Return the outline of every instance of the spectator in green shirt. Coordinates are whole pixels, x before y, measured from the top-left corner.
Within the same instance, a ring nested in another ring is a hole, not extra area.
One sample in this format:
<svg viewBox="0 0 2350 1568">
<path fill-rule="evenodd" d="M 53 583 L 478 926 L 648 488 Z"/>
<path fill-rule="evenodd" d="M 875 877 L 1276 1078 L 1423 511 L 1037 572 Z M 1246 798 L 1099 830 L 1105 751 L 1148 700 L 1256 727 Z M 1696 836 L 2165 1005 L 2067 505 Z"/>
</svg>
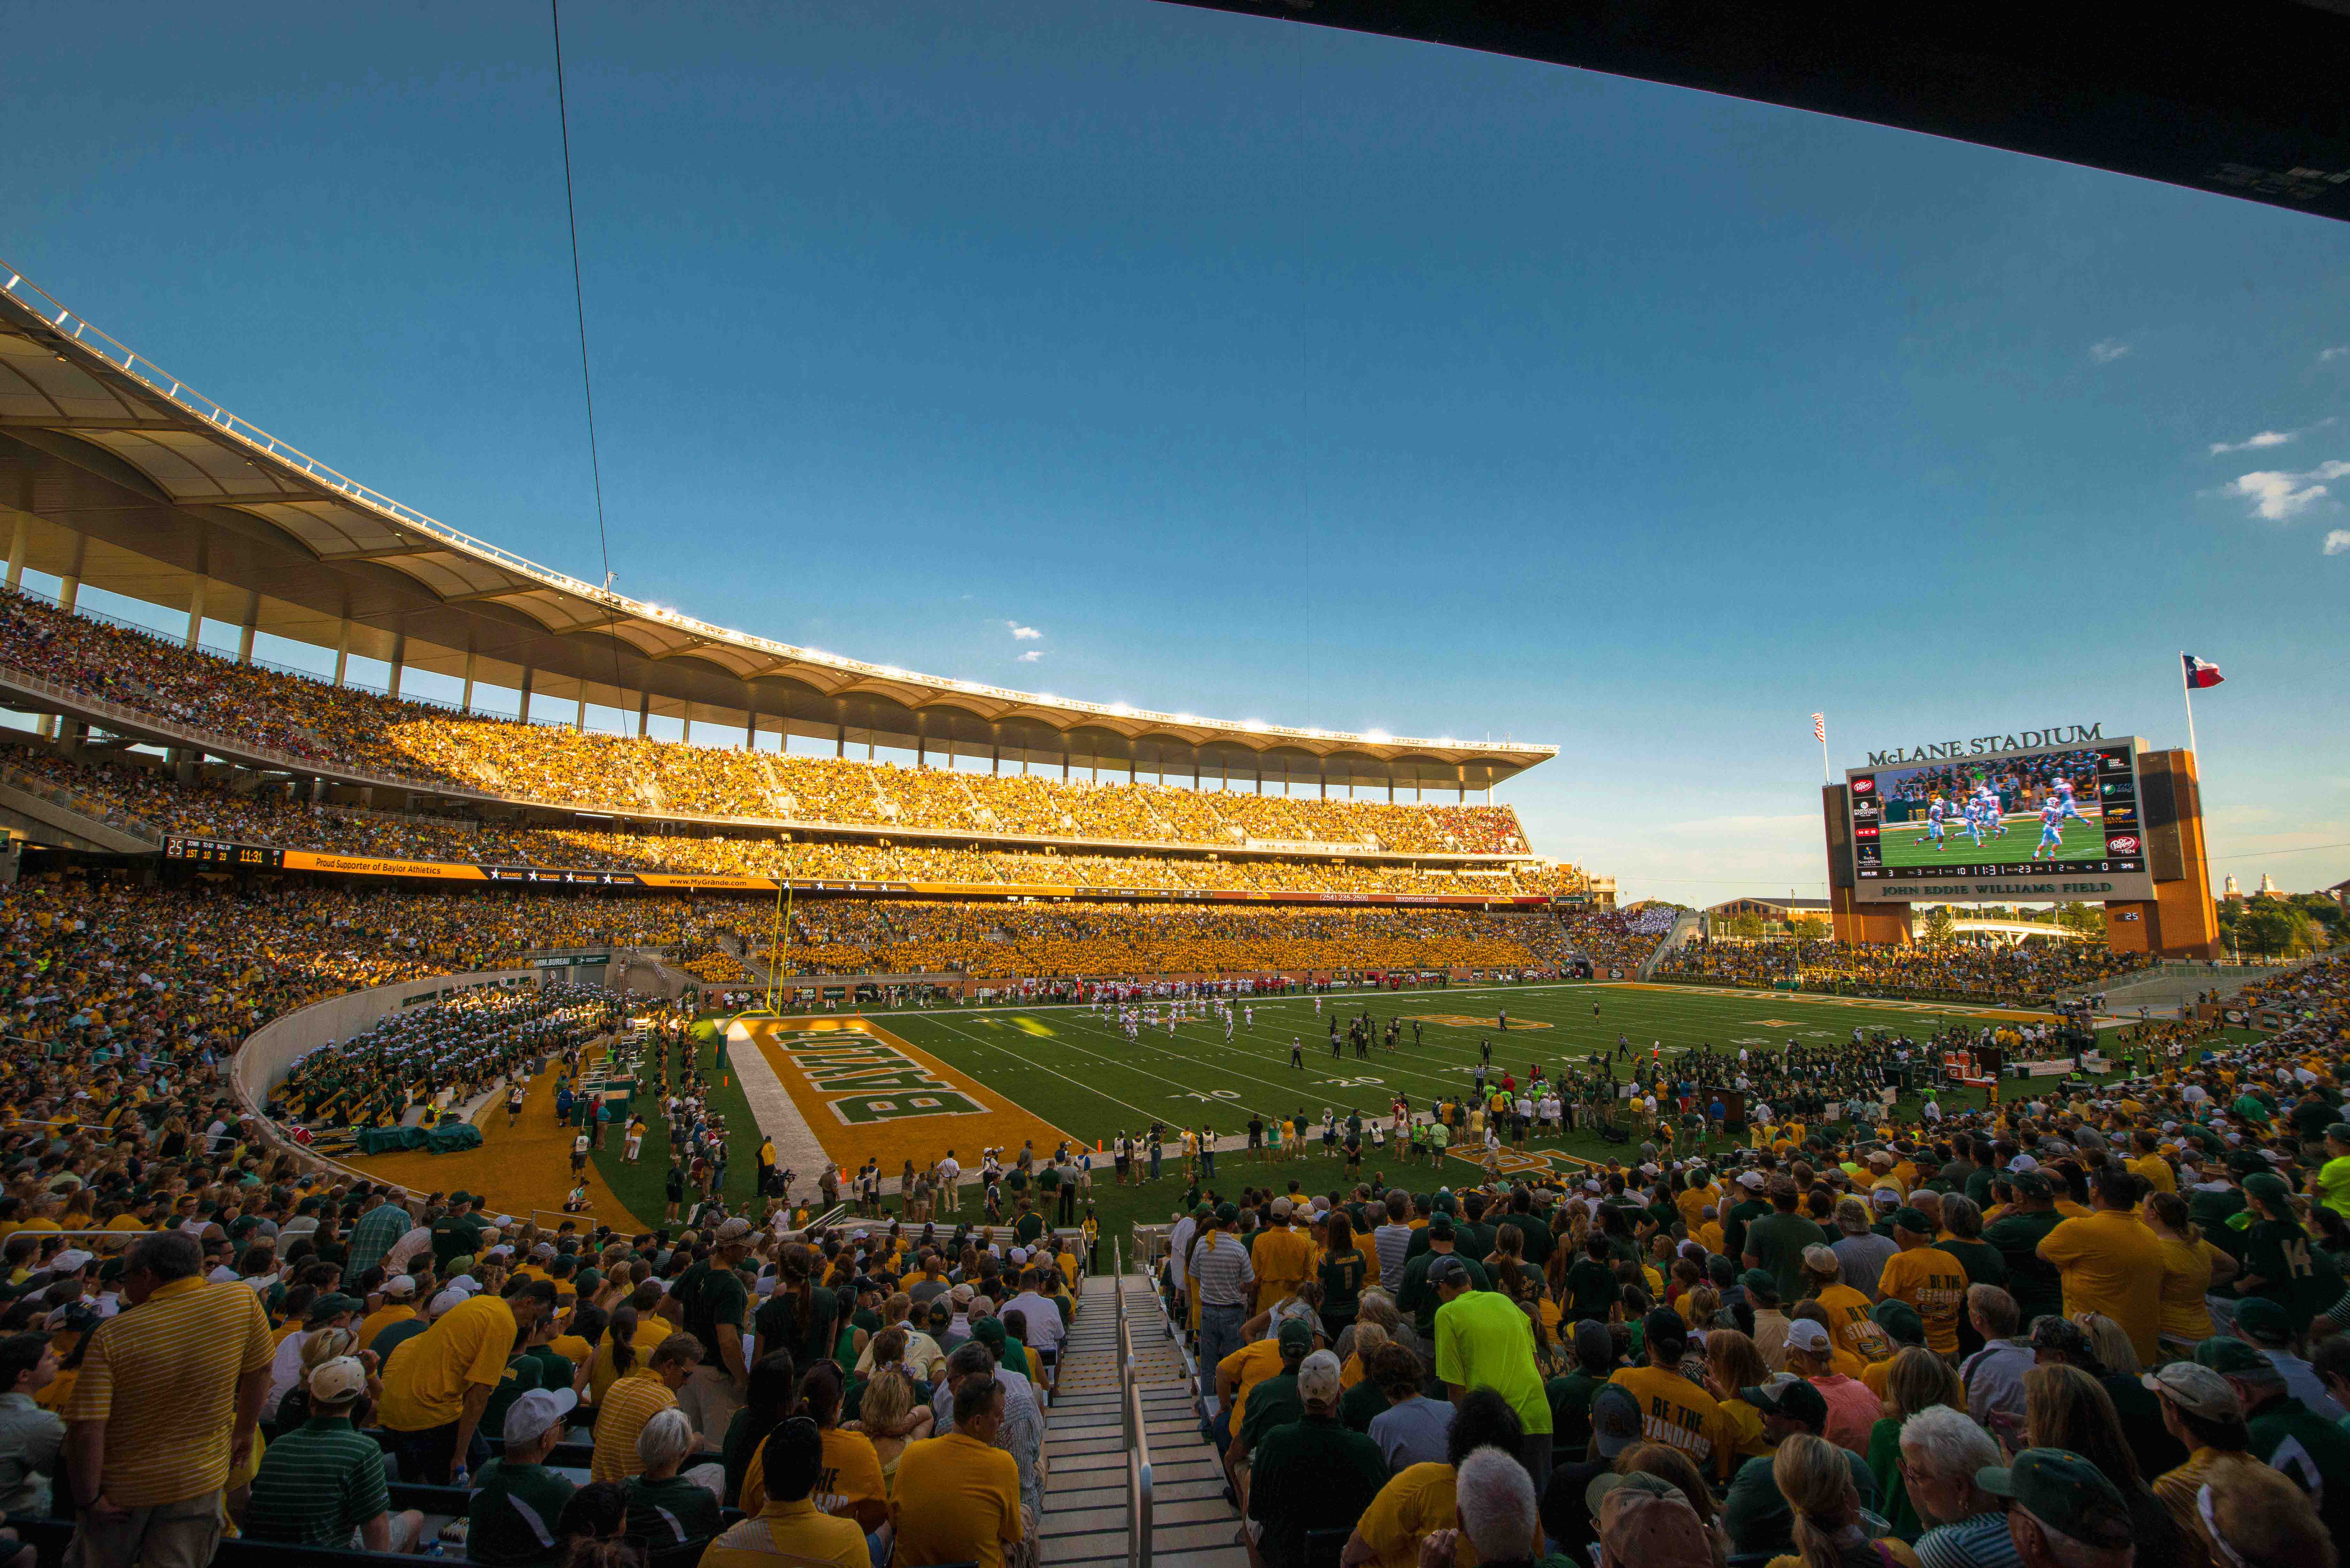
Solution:
<svg viewBox="0 0 2350 1568">
<path fill-rule="evenodd" d="M 338 1356 L 312 1368 L 307 1382 L 312 1416 L 301 1428 L 280 1435 L 267 1449 L 253 1481 L 242 1532 L 255 1540 L 314 1545 L 330 1549 L 405 1552 L 413 1549 L 423 1515 L 412 1510 L 391 1515 L 381 1448 L 357 1430 L 357 1418 L 365 1416 L 367 1372 L 357 1357 Z"/>
<path fill-rule="evenodd" d="M 546 1467 L 545 1462 L 564 1436 L 564 1417 L 577 1406 L 577 1397 L 569 1388 L 532 1390 L 517 1398 L 508 1408 L 503 1428 L 504 1452 L 481 1469 L 468 1509 L 467 1560 L 494 1568 L 550 1568 L 564 1558 L 564 1545 L 556 1525 L 576 1489 L 571 1481 Z"/>
<path fill-rule="evenodd" d="M 1743 1261 L 1745 1267 L 1762 1269 L 1773 1274 L 1782 1300 L 1794 1300 L 1801 1296 L 1807 1282 L 1802 1257 L 1806 1247 L 1829 1245 L 1831 1238 L 1817 1224 L 1797 1212 L 1798 1192 L 1793 1178 L 1783 1175 L 1772 1177 L 1766 1189 L 1774 1211 L 1749 1223 L 1745 1233 Z"/>
</svg>

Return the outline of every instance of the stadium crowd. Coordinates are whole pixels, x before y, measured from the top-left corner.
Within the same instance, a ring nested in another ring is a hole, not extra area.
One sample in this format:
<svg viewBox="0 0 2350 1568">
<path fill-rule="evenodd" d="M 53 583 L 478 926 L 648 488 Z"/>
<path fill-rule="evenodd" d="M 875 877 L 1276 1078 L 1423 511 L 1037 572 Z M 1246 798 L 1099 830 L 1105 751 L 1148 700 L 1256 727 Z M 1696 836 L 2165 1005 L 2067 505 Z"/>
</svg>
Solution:
<svg viewBox="0 0 2350 1568">
<path fill-rule="evenodd" d="M 581 732 L 567 727 L 453 713 L 442 707 L 230 660 L 136 628 L 67 612 L 25 593 L 0 595 L 0 663 L 193 729 L 303 759 L 397 779 L 598 811 L 643 812 L 1235 847 L 1251 838 L 1379 847 L 1403 853 L 1528 855 L 1522 826 L 1508 806 L 1412 805 L 1137 784 L 1103 784 L 829 759 Z"/>
<path fill-rule="evenodd" d="M 2350 1147 L 2340 1084 L 2350 1048 L 2350 959 L 2330 959 L 2277 979 L 2251 1000 L 2289 1015 L 2265 1040 L 2242 1044 L 2211 1032 L 2135 1077 L 2041 1085 L 2016 1099 L 1947 1113 L 1930 1096 L 1773 1124 L 1770 1138 L 1700 1160 L 1652 1144 L 1624 1161 L 1554 1163 L 1419 1192 L 1373 1178 L 1343 1193 L 1193 1185 L 1170 1231 L 1162 1279 L 1197 1350 L 1215 1435 L 1266 1568 L 1301 1568 L 1312 1532 L 1343 1534 L 1345 1565 L 1544 1561 L 1629 1568 L 2332 1568 L 2350 1536 Z M 1871 1044 L 1791 1053 L 1767 1064 L 1790 1088 L 1859 1063 Z"/>
<path fill-rule="evenodd" d="M 1600 922 L 1544 912 L 1503 913 L 1411 907 L 1363 909 L 1261 906 L 1240 909 L 1205 909 L 1109 904 L 974 905 L 831 898 L 795 907 L 786 967 L 795 974 L 956 971 L 978 978 L 1190 973 L 1243 975 L 1283 971 L 1471 970 L 1557 972 L 1578 949 L 1580 929 Z"/>
<path fill-rule="evenodd" d="M 2143 968 L 2154 961 L 2143 955 L 2116 953 L 2095 942 L 2026 943 L 2010 947 L 1967 943 L 1864 944 L 1822 940 L 1752 942 L 1729 939 L 1693 938 L 1660 960 L 1655 974 L 1724 984 L 1765 987 L 1790 981 L 1816 991 L 1856 990 L 1880 995 L 1950 998 L 2046 1006 L 2063 992 L 2097 985 Z"/>
<path fill-rule="evenodd" d="M 841 879 L 1186 889 L 1432 894 L 1485 897 L 1560 892 L 1581 886 L 1575 870 L 1530 860 L 1471 871 L 1288 857 L 1088 855 L 872 840 L 833 841 L 739 836 L 693 836 L 512 826 L 319 804 L 295 798 L 292 785 L 278 783 L 242 794 L 203 778 L 185 785 L 140 755 L 100 752 L 78 758 L 20 745 L 5 753 L 17 776 L 54 787 L 76 808 L 110 821 L 132 820 L 154 831 L 340 855 L 579 869 L 635 869 Z"/>
</svg>

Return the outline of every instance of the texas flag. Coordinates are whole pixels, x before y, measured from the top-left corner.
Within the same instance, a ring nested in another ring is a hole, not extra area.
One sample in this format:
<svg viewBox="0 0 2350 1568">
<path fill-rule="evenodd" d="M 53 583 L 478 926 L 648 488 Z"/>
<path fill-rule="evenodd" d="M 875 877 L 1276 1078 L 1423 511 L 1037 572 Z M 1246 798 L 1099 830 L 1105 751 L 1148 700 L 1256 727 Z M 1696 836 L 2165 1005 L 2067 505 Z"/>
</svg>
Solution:
<svg viewBox="0 0 2350 1568">
<path fill-rule="evenodd" d="M 2190 689 L 2204 689 L 2222 683 L 2224 678 L 2218 665 L 2201 659 L 2190 654 L 2182 653 L 2185 683 Z"/>
</svg>

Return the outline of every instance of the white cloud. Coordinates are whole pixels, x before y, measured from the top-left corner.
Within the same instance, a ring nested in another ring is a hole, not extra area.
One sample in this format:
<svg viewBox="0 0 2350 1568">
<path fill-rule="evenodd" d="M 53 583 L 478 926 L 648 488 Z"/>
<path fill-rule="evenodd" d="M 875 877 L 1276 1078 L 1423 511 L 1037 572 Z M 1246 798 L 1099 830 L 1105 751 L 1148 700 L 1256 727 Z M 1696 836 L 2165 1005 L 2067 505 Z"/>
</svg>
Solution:
<svg viewBox="0 0 2350 1568">
<path fill-rule="evenodd" d="M 2350 343 L 2328 348 L 2321 351 L 2317 358 L 2317 362 L 2321 364 L 2328 363 L 2340 358 L 2350 358 Z"/>
<path fill-rule="evenodd" d="M 2298 432 L 2282 432 L 2264 430 L 2237 443 L 2215 442 L 2209 446 L 2210 454 L 2214 455 L 2279 446 L 2291 441 Z"/>
<path fill-rule="evenodd" d="M 2324 462 L 2312 470 L 2297 472 L 2262 471 L 2239 476 L 2225 488 L 2224 493 L 2252 501 L 2254 514 L 2270 521 L 2287 521 L 2310 508 L 2331 493 L 2326 482 L 2350 475 L 2350 462 L 2336 460 Z"/>
<path fill-rule="evenodd" d="M 2117 338 L 2106 338 L 2091 345 L 2088 351 L 2093 361 L 2098 364 L 2107 364 L 2125 357 L 2131 351 L 2131 344 Z"/>
<path fill-rule="evenodd" d="M 1017 656 L 1016 661 L 1025 663 L 1033 663 L 1040 661 L 1044 656 L 1043 650 L 1031 649 Z"/>
<path fill-rule="evenodd" d="M 2328 532 L 2324 542 L 2323 553 L 2329 556 L 2350 552 L 2350 530 L 2335 529 Z"/>
<path fill-rule="evenodd" d="M 1006 625 L 1015 640 L 1041 640 L 1044 635 L 1038 628 L 1023 625 L 1015 621 L 1005 621 Z"/>
</svg>

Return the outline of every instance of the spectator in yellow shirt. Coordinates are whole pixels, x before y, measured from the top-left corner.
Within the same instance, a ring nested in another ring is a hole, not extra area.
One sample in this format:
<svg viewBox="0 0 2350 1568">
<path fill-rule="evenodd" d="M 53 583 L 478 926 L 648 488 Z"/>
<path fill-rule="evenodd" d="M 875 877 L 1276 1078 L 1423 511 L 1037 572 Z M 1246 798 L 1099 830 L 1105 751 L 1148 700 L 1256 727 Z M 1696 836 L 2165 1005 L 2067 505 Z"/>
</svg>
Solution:
<svg viewBox="0 0 2350 1568">
<path fill-rule="evenodd" d="M 1904 1207 L 1893 1215 L 1893 1236 L 1900 1251 L 1886 1262 L 1877 1283 L 1880 1298 L 1902 1301 L 1916 1310 L 1925 1324 L 1928 1347 L 1947 1359 L 1955 1359 L 1958 1350 L 1958 1325 L 1969 1281 L 1963 1266 L 1956 1257 L 1933 1246 L 1936 1226 L 1920 1210 Z"/>
<path fill-rule="evenodd" d="M 2116 1320 L 2127 1334 L 2142 1365 L 2158 1365 L 2163 1275 L 2170 1266 L 2158 1239 L 2133 1212 L 2145 1190 L 2142 1179 L 2129 1171 L 2108 1167 L 2095 1187 L 2096 1211 L 2060 1222 L 2039 1242 L 2038 1256 L 2059 1269 L 2066 1316 L 2076 1319 L 2083 1313 L 2100 1313 Z"/>
</svg>

